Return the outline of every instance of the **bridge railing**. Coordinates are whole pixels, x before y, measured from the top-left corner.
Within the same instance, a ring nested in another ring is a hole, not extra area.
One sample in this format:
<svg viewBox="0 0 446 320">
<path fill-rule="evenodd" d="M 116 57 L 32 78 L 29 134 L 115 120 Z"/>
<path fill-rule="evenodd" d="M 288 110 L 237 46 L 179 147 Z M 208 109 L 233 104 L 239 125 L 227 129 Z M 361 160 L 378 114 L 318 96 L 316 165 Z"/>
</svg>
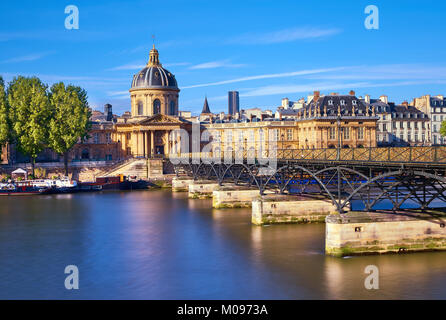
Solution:
<svg viewBox="0 0 446 320">
<path fill-rule="evenodd" d="M 193 161 L 209 161 L 214 162 L 218 160 L 224 163 L 228 161 L 243 160 L 251 160 L 255 161 L 256 159 L 279 160 L 283 161 L 288 160 L 297 160 L 308 161 L 312 160 L 323 161 L 338 161 L 379 162 L 404 163 L 446 163 L 446 146 L 429 146 L 427 147 L 382 147 L 360 148 L 349 148 L 335 149 L 331 148 L 321 149 L 279 149 L 273 152 L 266 150 L 259 151 L 249 150 L 243 150 L 235 151 L 229 150 L 217 152 L 205 152 L 181 154 L 169 154 L 170 159 Z"/>
</svg>

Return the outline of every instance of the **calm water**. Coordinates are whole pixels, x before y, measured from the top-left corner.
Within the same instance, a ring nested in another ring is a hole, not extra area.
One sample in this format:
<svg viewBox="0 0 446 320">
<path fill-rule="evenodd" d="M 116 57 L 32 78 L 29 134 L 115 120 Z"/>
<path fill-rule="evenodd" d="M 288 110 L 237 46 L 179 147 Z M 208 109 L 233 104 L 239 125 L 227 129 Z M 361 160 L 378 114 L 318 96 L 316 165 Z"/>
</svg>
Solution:
<svg viewBox="0 0 446 320">
<path fill-rule="evenodd" d="M 188 200 L 185 194 L 173 194 L 169 191 L 135 191 L 125 192 L 26 197 L 0 197 L 0 298 L 133 299 L 322 299 L 376 298 L 385 299 L 410 298 L 446 298 L 446 253 L 426 253 L 345 258 L 331 258 L 324 255 L 324 225 L 290 225 L 257 227 L 250 224 L 250 209 L 238 209 L 212 210 L 210 200 Z M 371 263 L 380 268 L 380 290 L 370 292 L 364 288 L 364 268 Z M 79 267 L 81 289 L 68 291 L 64 287 L 64 267 L 73 264 Z"/>
</svg>

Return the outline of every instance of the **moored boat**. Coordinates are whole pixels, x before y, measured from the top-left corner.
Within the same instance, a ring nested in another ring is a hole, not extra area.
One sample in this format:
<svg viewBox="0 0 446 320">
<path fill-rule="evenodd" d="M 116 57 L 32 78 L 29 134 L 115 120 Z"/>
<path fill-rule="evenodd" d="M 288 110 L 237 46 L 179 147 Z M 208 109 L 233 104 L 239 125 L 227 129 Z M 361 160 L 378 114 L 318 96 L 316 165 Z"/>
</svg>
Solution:
<svg viewBox="0 0 446 320">
<path fill-rule="evenodd" d="M 17 183 L 4 183 L 0 184 L 0 196 L 19 195 L 32 195 L 45 194 L 50 192 L 50 188 L 33 186 L 33 185 L 26 182 L 21 182 Z"/>
</svg>

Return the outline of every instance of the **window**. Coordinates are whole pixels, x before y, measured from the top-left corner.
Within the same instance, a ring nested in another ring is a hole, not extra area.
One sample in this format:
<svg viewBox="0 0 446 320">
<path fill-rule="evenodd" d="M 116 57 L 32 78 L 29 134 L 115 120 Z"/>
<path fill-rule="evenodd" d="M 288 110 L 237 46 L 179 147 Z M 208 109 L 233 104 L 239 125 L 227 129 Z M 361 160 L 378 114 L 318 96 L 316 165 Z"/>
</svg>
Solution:
<svg viewBox="0 0 446 320">
<path fill-rule="evenodd" d="M 357 131 L 358 140 L 363 140 L 364 138 L 364 129 L 363 127 L 359 127 Z"/>
<path fill-rule="evenodd" d="M 112 141 L 111 137 L 111 133 L 109 132 L 107 132 L 106 135 L 106 143 L 111 143 Z"/>
<path fill-rule="evenodd" d="M 161 103 L 159 99 L 155 99 L 153 103 L 153 114 L 155 115 L 160 113 L 161 111 Z"/>
<path fill-rule="evenodd" d="M 292 129 L 287 129 L 287 140 L 293 140 L 293 133 Z"/>
<path fill-rule="evenodd" d="M 99 134 L 98 133 L 94 133 L 93 138 L 95 144 L 98 144 L 99 142 Z"/>
<path fill-rule="evenodd" d="M 403 121 L 401 121 L 400 124 L 399 128 L 402 129 L 403 129 Z"/>
<path fill-rule="evenodd" d="M 335 127 L 330 127 L 329 130 L 329 139 L 332 140 L 336 139 L 336 132 Z"/>
<path fill-rule="evenodd" d="M 433 126 L 433 132 L 437 132 L 437 126 L 435 123 Z"/>
<path fill-rule="evenodd" d="M 397 123 L 395 122 L 393 122 L 393 129 L 397 129 Z"/>
<path fill-rule="evenodd" d="M 349 129 L 351 128 L 347 127 L 345 128 L 343 128 L 343 139 L 345 140 L 349 140 L 350 138 L 350 131 Z"/>
<path fill-rule="evenodd" d="M 169 111 L 169 115 L 174 115 L 177 113 L 175 112 L 176 110 L 175 102 L 173 101 L 170 102 Z"/>
<path fill-rule="evenodd" d="M 226 130 L 225 134 L 226 140 L 225 142 L 228 143 L 232 143 L 233 138 L 232 129 L 230 130 Z"/>
<path fill-rule="evenodd" d="M 143 103 L 142 101 L 138 101 L 137 104 L 137 115 L 143 115 Z"/>
<path fill-rule="evenodd" d="M 385 124 L 382 124 L 383 132 L 387 132 L 387 124 L 383 123 Z"/>
</svg>

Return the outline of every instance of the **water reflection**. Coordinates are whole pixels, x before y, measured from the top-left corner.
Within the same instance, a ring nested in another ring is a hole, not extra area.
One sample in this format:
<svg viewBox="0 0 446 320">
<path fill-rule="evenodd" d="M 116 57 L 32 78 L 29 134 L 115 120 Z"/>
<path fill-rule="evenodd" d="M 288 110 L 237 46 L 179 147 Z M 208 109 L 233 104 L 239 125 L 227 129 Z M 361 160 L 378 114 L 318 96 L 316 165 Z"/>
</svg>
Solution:
<svg viewBox="0 0 446 320">
<path fill-rule="evenodd" d="M 251 225 L 251 209 L 212 209 L 212 200 L 189 200 L 186 193 L 172 193 L 168 191 L 134 191 L 19 198 L 9 197 L 0 198 L 0 298 L 37 298 L 186 299 L 271 299 L 278 298 L 308 299 L 312 298 L 325 299 L 375 298 L 384 299 L 413 298 L 446 298 L 446 292 L 442 285 L 446 280 L 446 253 L 425 253 L 358 257 L 341 259 L 324 256 L 324 238 L 325 228 L 324 224 L 255 226 Z M 81 275 L 80 291 L 70 292 L 63 288 L 64 267 L 69 264 L 78 265 Z M 370 264 L 378 265 L 380 272 L 380 290 L 372 291 L 364 289 L 364 268 Z"/>
</svg>

